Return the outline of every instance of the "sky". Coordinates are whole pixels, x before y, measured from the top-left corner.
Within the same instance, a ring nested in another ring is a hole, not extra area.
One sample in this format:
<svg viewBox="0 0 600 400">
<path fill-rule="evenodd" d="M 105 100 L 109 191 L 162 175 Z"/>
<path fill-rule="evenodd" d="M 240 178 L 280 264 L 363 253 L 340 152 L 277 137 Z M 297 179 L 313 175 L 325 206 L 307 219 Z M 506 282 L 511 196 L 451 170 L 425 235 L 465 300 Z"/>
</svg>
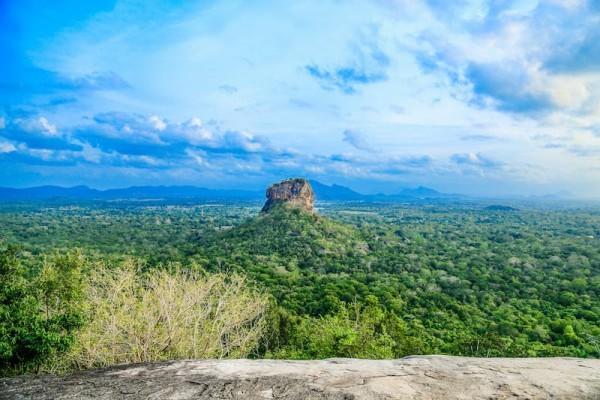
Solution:
<svg viewBox="0 0 600 400">
<path fill-rule="evenodd" d="M 580 198 L 600 198 L 600 0 L 359 0 L 238 1 L 132 0 L 55 0 L 0 0 L 0 186 L 77 185 L 106 188 L 140 185 L 190 185 L 218 188 L 256 189 L 283 178 L 299 176 L 351 187 L 365 193 L 393 193 L 405 187 L 428 186 L 441 191 L 486 196 L 525 196 L 564 192 Z"/>
</svg>

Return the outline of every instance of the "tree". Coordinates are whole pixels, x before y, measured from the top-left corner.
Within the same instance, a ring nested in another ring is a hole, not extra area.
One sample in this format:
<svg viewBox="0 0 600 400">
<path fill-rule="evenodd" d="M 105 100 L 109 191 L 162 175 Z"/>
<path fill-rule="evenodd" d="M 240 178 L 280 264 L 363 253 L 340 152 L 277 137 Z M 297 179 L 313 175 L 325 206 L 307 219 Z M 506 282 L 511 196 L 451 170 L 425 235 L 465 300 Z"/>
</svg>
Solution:
<svg viewBox="0 0 600 400">
<path fill-rule="evenodd" d="M 10 246 L 0 251 L 0 363 L 3 373 L 12 371 L 19 372 L 38 368 L 51 357 L 67 350 L 73 341 L 75 331 L 82 325 L 83 319 L 79 301 L 83 288 L 81 276 L 82 258 L 69 254 L 51 259 L 44 266 L 42 274 L 30 280 L 27 279 L 27 272 L 19 258 L 19 248 Z"/>
</svg>

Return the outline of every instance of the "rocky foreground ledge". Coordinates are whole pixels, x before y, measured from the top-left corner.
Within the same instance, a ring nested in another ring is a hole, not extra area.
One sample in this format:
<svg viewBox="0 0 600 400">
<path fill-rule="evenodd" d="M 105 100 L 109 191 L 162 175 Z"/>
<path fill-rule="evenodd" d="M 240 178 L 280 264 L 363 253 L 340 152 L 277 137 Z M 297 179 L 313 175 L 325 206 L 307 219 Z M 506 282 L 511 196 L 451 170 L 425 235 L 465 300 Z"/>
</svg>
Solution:
<svg viewBox="0 0 600 400">
<path fill-rule="evenodd" d="M 24 376 L 0 380 L 0 399 L 296 399 L 300 400 L 313 399 L 600 399 L 600 360 L 567 358 L 491 359 L 439 356 L 415 356 L 396 360 L 380 360 L 333 359 L 320 361 L 222 360 L 195 360 L 121 366 L 107 369 L 82 372 L 60 377 L 50 375 Z"/>
</svg>

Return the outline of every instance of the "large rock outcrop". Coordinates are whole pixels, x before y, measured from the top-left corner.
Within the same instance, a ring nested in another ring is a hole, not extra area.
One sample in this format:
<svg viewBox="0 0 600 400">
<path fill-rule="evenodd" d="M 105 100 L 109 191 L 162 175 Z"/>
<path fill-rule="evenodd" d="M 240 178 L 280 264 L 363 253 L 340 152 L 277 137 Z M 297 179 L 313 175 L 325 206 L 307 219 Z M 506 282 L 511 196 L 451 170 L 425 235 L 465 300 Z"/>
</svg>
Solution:
<svg viewBox="0 0 600 400">
<path fill-rule="evenodd" d="M 491 358 L 486 359 L 442 356 L 417 356 L 394 360 L 371 360 L 337 359 L 317 361 L 231 360 L 213 360 L 183 361 L 123 366 L 59 376 L 48 375 L 26 376 L 0 380 L 0 399 L 182 399 L 282 399 L 297 400 L 320 399 L 547 399 L 600 399 L 600 360 L 567 358 L 531 358 L 527 359 Z"/>
<path fill-rule="evenodd" d="M 279 204 L 285 204 L 303 209 L 309 212 L 314 212 L 314 193 L 312 188 L 307 180 L 300 178 L 296 178 L 292 179 L 288 179 L 272 185 L 267 189 L 266 194 L 267 199 L 262 209 L 262 212 L 267 212 Z"/>
</svg>

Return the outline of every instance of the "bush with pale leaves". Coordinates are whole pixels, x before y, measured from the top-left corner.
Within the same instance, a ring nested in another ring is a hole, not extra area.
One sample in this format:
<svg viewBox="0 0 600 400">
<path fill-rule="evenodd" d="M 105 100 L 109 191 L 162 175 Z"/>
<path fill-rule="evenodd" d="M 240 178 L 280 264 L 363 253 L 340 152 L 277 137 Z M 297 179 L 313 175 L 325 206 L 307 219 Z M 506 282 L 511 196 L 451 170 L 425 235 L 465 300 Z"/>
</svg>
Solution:
<svg viewBox="0 0 600 400">
<path fill-rule="evenodd" d="M 133 262 L 129 262 L 115 269 L 99 268 L 92 273 L 88 298 L 90 320 L 79 334 L 76 343 L 61 363 L 64 368 L 87 368 L 108 366 L 116 364 L 192 358 L 236 358 L 248 356 L 256 347 L 265 329 L 265 318 L 268 302 L 265 296 L 250 289 L 244 278 L 238 275 L 226 275 L 222 274 L 204 275 L 175 268 L 155 270 L 141 274 Z"/>
</svg>

